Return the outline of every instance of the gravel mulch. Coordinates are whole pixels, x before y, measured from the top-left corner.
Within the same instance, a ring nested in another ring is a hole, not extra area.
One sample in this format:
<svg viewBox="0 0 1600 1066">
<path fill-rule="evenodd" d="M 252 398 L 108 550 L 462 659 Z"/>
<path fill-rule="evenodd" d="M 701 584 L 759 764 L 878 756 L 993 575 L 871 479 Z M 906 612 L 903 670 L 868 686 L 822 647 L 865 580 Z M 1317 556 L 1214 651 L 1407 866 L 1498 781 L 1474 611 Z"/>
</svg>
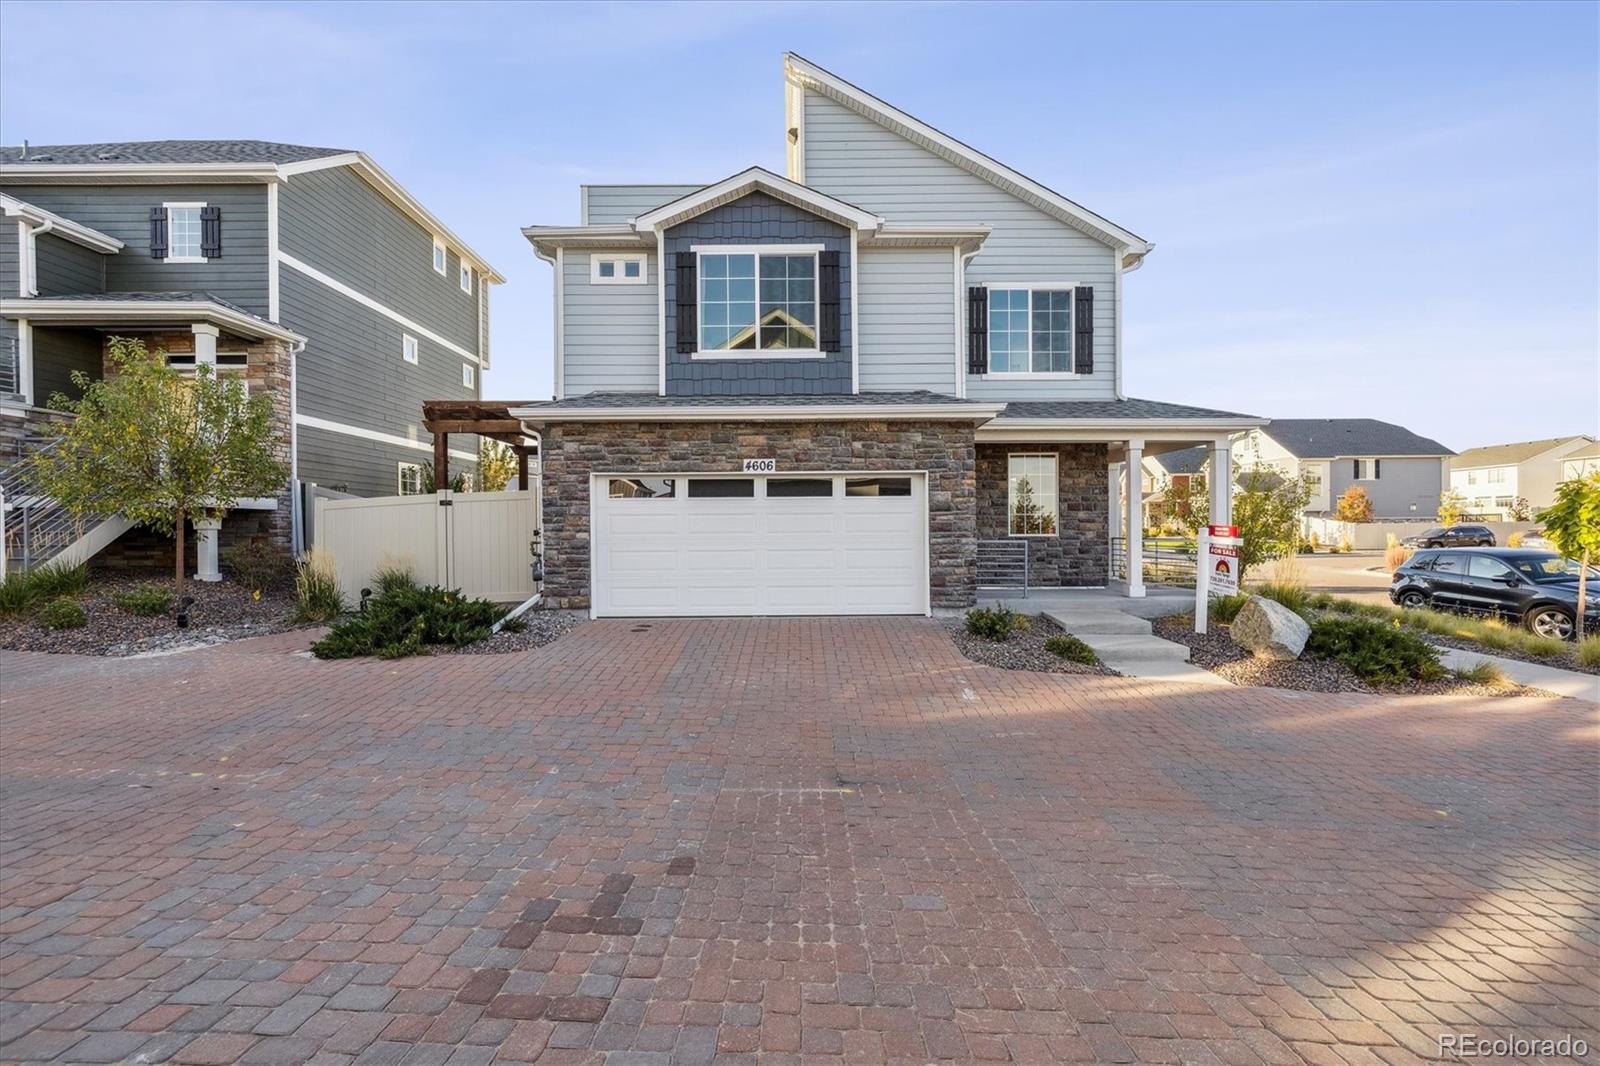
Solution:
<svg viewBox="0 0 1600 1066">
<path fill-rule="evenodd" d="M 1305 657 L 1292 662 L 1258 659 L 1248 650 L 1232 642 L 1226 625 L 1211 623 L 1205 635 L 1195 634 L 1191 615 L 1178 615 L 1153 620 L 1154 635 L 1191 647 L 1190 661 L 1221 676 L 1234 684 L 1322 692 L 1353 692 L 1396 695 L 1441 694 L 1485 696 L 1557 695 L 1508 681 L 1500 684 L 1476 684 L 1450 676 L 1435 682 L 1415 681 L 1400 685 L 1375 686 L 1363 680 L 1340 662 Z"/>
<path fill-rule="evenodd" d="M 987 666 L 1011 670 L 1107 676 L 1121 676 L 1115 671 L 1100 665 L 1088 666 L 1062 659 L 1044 648 L 1045 640 L 1052 635 L 1065 632 L 1057 623 L 1041 615 L 1030 616 L 1031 630 L 1025 633 L 1015 633 L 1005 642 L 995 642 L 974 636 L 966 631 L 963 618 L 948 619 L 942 623 L 960 652 L 968 659 Z"/>
<path fill-rule="evenodd" d="M 116 605 L 113 596 L 145 584 L 160 587 L 171 593 L 175 583 L 170 576 L 93 577 L 84 592 L 72 597 L 86 613 L 86 625 L 78 629 L 50 630 L 38 622 L 32 613 L 0 617 L 0 649 L 42 652 L 124 656 L 203 646 L 302 628 L 290 620 L 295 605 L 291 589 L 272 589 L 256 601 L 244 587 L 227 580 L 217 583 L 186 581 L 184 595 L 195 599 L 189 610 L 190 627 L 178 629 L 173 613 L 152 617 L 130 614 Z"/>
<path fill-rule="evenodd" d="M 440 652 L 454 654 L 499 654 L 525 651 L 551 644 L 569 631 L 589 620 L 585 611 L 548 609 L 550 610 L 531 610 L 520 617 L 527 624 L 521 632 L 503 631 L 488 638 L 460 648 L 442 648 Z"/>
</svg>

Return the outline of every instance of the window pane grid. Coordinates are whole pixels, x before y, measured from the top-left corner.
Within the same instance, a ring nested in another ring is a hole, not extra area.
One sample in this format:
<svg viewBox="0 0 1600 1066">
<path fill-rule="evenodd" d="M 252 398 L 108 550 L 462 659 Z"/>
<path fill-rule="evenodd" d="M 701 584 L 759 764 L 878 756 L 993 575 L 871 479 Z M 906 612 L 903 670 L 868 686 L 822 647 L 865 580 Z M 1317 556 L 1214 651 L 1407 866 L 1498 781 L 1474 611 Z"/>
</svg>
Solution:
<svg viewBox="0 0 1600 1066">
<path fill-rule="evenodd" d="M 744 254 L 701 254 L 699 261 L 700 349 L 707 351 L 743 350 L 747 349 L 817 351 L 816 255 Z"/>
<path fill-rule="evenodd" d="M 990 288 L 988 295 L 989 372 L 994 373 L 1070 373 L 1073 369 L 1073 293 L 1071 289 L 1041 290 Z"/>
<path fill-rule="evenodd" d="M 1058 491 L 1056 457 L 1051 455 L 1013 455 L 1008 457 L 1008 533 L 1014 536 L 1055 535 L 1058 527 Z"/>
<path fill-rule="evenodd" d="M 169 207 L 169 245 L 168 256 L 172 258 L 197 258 L 201 256 L 201 238 L 200 209 L 192 207 Z"/>
</svg>

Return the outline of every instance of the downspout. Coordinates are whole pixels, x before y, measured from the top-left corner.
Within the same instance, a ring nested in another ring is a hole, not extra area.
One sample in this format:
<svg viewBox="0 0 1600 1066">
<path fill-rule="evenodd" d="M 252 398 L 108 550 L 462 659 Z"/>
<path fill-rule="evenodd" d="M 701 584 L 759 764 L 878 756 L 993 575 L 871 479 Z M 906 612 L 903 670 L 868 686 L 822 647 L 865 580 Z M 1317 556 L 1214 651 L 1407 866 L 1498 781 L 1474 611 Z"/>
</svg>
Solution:
<svg viewBox="0 0 1600 1066">
<path fill-rule="evenodd" d="M 302 497 L 298 473 L 298 416 L 297 393 L 297 356 L 305 350 L 307 342 L 303 340 L 289 344 L 290 433 L 291 469 L 291 550 L 309 548 L 305 541 L 305 520 Z"/>
<path fill-rule="evenodd" d="M 47 218 L 40 220 L 38 227 L 27 225 L 26 219 L 22 220 L 27 229 L 27 245 L 23 258 L 26 271 L 23 296 L 28 297 L 38 296 L 37 277 L 37 236 L 51 232 L 54 228 L 53 220 Z"/>
<path fill-rule="evenodd" d="M 564 284 L 561 251 L 548 255 L 539 249 L 538 244 L 533 245 L 536 257 L 551 264 L 553 269 L 552 294 L 553 338 L 552 363 L 553 384 L 552 395 L 554 399 L 561 399 L 563 394 L 562 349 L 564 341 L 561 318 L 564 313 L 561 290 Z"/>
<path fill-rule="evenodd" d="M 1114 336 L 1113 353 L 1114 375 L 1114 396 L 1117 401 L 1125 400 L 1123 385 L 1123 279 L 1126 247 L 1117 249 L 1113 291 L 1114 309 Z"/>
</svg>

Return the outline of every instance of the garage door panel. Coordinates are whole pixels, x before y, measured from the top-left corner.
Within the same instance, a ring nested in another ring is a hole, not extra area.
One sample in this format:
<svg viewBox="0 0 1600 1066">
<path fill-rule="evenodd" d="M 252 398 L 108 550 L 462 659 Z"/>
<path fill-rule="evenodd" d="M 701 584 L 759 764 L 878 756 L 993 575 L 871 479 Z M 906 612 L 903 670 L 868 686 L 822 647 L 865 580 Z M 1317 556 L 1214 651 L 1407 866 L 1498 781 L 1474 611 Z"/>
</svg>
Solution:
<svg viewBox="0 0 1600 1066">
<path fill-rule="evenodd" d="M 610 565 L 613 573 L 643 576 L 658 574 L 669 575 L 678 566 L 678 550 L 671 548 L 651 549 L 613 548 L 609 552 Z"/>
<path fill-rule="evenodd" d="M 670 536 L 676 533 L 681 522 L 680 516 L 670 513 L 627 510 L 607 511 L 603 528 L 612 534 L 654 536 Z"/>
</svg>

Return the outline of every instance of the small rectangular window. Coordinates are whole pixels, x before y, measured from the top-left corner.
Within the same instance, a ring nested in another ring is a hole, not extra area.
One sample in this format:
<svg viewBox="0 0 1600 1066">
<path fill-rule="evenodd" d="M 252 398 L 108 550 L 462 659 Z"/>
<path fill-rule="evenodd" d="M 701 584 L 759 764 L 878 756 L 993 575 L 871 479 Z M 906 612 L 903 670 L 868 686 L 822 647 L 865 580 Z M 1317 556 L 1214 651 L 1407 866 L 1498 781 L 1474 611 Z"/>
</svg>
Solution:
<svg viewBox="0 0 1600 1066">
<path fill-rule="evenodd" d="M 708 478 L 706 479 L 691 479 L 688 483 L 688 498 L 754 498 L 754 479 L 728 478 Z"/>
<path fill-rule="evenodd" d="M 398 465 L 398 494 L 404 496 L 425 494 L 426 490 L 423 479 L 423 468 L 421 464 L 401 462 Z"/>
<path fill-rule="evenodd" d="M 468 388 L 475 388 L 475 368 L 470 364 L 462 364 L 462 386 Z"/>
<path fill-rule="evenodd" d="M 473 290 L 473 276 L 471 268 L 464 263 L 459 266 L 459 284 L 462 292 L 471 294 Z"/>
<path fill-rule="evenodd" d="M 636 477 L 638 478 L 613 478 L 609 480 L 609 498 L 615 499 L 638 498 L 671 498 L 675 496 L 676 480 L 671 478 Z"/>
<path fill-rule="evenodd" d="M 1375 459 L 1357 459 L 1356 464 L 1356 480 L 1374 480 L 1378 477 Z"/>
<path fill-rule="evenodd" d="M 641 285 L 647 281 L 645 268 L 646 256 L 642 254 L 624 254 L 606 253 L 591 255 L 591 283 L 599 285 Z"/>
<path fill-rule="evenodd" d="M 419 363 L 419 346 L 416 338 L 408 334 L 403 334 L 402 345 L 402 356 L 403 360 L 414 365 Z"/>
<path fill-rule="evenodd" d="M 766 495 L 770 498 L 784 498 L 807 497 L 824 498 L 833 496 L 833 482 L 831 478 L 769 478 L 766 482 Z"/>
<path fill-rule="evenodd" d="M 206 261 L 202 251 L 201 212 L 206 205 L 202 203 L 169 203 L 164 205 L 168 215 L 168 249 L 165 262 L 200 263 Z"/>
<path fill-rule="evenodd" d="M 432 241 L 432 260 L 433 268 L 440 276 L 447 276 L 447 264 L 448 260 L 446 246 L 436 238 Z"/>
<path fill-rule="evenodd" d="M 907 477 L 859 477 L 846 479 L 846 496 L 904 497 L 911 495 L 911 479 Z"/>
<path fill-rule="evenodd" d="M 1012 536 L 1052 536 L 1057 533 L 1058 523 L 1057 498 L 1057 460 L 1054 454 L 1013 454 L 1008 456 L 1008 534 Z"/>
</svg>

